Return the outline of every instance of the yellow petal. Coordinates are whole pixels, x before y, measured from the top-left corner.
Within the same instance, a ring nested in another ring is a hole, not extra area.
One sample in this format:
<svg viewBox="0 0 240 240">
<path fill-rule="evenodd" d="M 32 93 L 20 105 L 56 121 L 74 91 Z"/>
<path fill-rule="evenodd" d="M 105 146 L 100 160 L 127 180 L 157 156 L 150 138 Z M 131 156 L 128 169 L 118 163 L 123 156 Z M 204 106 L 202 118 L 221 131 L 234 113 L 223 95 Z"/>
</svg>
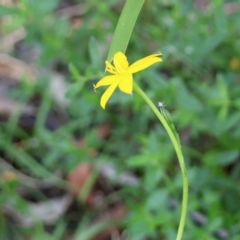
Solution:
<svg viewBox="0 0 240 240">
<path fill-rule="evenodd" d="M 130 65 L 128 69 L 128 73 L 134 73 L 142 70 L 154 64 L 155 63 L 162 61 L 162 57 L 161 59 L 162 54 L 160 53 L 158 54 L 154 54 L 141 59 L 137 61 L 131 65 Z"/>
<path fill-rule="evenodd" d="M 94 89 L 98 88 L 99 87 L 104 86 L 111 85 L 117 77 L 116 75 L 109 75 L 111 76 L 106 76 L 99 80 L 95 86 L 94 84 Z"/>
<path fill-rule="evenodd" d="M 103 109 L 105 109 L 105 106 L 107 102 L 111 96 L 118 85 L 119 83 L 119 78 L 117 78 L 116 81 L 113 82 L 107 89 L 103 94 L 100 101 L 100 104 Z"/>
<path fill-rule="evenodd" d="M 132 74 L 124 74 L 124 76 L 123 74 L 119 83 L 119 87 L 121 91 L 126 93 L 128 94 L 132 94 L 133 84 L 133 79 Z"/>
<path fill-rule="evenodd" d="M 115 67 L 117 72 L 119 73 L 117 74 L 121 74 L 127 72 L 127 71 L 129 64 L 127 60 L 127 57 L 121 52 L 117 52 L 114 56 L 114 61 L 113 59 L 114 65 Z"/>
</svg>

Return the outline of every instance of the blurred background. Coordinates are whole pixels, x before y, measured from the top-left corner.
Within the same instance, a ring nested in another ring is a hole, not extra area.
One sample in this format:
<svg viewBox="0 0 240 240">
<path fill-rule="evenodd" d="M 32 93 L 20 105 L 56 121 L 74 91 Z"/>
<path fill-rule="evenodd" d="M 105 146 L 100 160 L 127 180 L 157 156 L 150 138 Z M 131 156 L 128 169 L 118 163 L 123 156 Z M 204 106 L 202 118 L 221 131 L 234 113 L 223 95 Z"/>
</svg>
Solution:
<svg viewBox="0 0 240 240">
<path fill-rule="evenodd" d="M 173 147 L 165 131 L 149 108 L 137 94 L 130 96 L 118 91 L 112 97 L 105 110 L 101 109 L 99 103 L 104 87 L 94 93 L 93 86 L 104 74 L 104 63 L 116 25 L 125 1 L 115 0 L 98 1 L 62 0 L 1 0 L 0 11 L 0 228 L 0 240 L 91 240 L 174 240 L 180 217 L 182 190 L 181 174 Z M 135 75 L 135 80 L 155 103 L 162 100 L 171 114 L 181 140 L 188 170 L 190 186 L 189 211 L 183 240 L 240 240 L 240 234 L 240 75 L 240 0 L 188 0 L 182 1 L 146 0 L 137 22 L 126 53 L 130 63 L 146 56 L 160 51 L 163 55 L 163 62 Z"/>
</svg>

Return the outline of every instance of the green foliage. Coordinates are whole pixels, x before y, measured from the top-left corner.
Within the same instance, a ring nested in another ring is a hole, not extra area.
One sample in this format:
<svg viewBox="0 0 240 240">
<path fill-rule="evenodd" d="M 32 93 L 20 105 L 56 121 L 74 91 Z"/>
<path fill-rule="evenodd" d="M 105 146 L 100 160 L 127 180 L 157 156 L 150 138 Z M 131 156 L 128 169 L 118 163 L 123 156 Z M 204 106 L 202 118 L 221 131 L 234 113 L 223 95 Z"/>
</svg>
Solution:
<svg viewBox="0 0 240 240">
<path fill-rule="evenodd" d="M 65 176 L 82 162 L 89 161 L 95 166 L 103 163 L 112 164 L 119 173 L 132 172 L 139 182 L 135 186 L 123 185 L 120 190 L 110 194 L 106 201 L 115 196 L 127 205 L 129 213 L 120 223 L 128 240 L 155 239 L 174 239 L 180 215 L 181 183 L 181 174 L 169 139 L 149 109 L 137 95 L 127 96 L 120 92 L 112 97 L 105 111 L 100 108 L 99 100 L 103 90 L 94 93 L 93 84 L 104 75 L 104 61 L 107 57 L 109 39 L 113 33 L 123 5 L 122 1 L 80 1 L 83 9 L 80 26 L 74 28 L 69 18 L 59 13 L 62 0 L 42 0 L 37 2 L 32 0 L 21 0 L 18 7 L 0 7 L 0 16 L 11 16 L 14 20 L 3 25 L 3 30 L 8 33 L 22 26 L 26 29 L 26 37 L 21 43 L 23 48 L 38 50 L 38 57 L 31 62 L 36 68 L 49 70 L 43 75 L 41 72 L 35 84 L 23 79 L 18 87 L 8 92 L 8 97 L 24 104 L 33 101 L 34 96 L 38 96 L 39 104 L 31 132 L 19 126 L 20 111 L 13 114 L 7 122 L 0 122 L 0 162 L 7 158 L 15 168 L 34 179 L 46 179 L 51 185 L 63 189 L 68 189 L 66 179 L 57 176 L 57 169 Z M 163 101 L 171 115 L 183 147 L 184 154 L 187 160 L 190 183 L 189 213 L 184 239 L 188 240 L 199 239 L 227 239 L 236 240 L 240 239 L 239 184 L 240 169 L 239 165 L 240 147 L 240 88 L 239 83 L 240 61 L 240 51 L 239 12 L 226 13 L 226 4 L 237 4 L 237 1 L 212 1 L 202 9 L 194 5 L 194 1 L 159 1 L 147 0 L 144 5 L 135 27 L 126 53 L 131 62 L 155 52 L 163 52 L 163 63 L 136 75 L 135 79 L 154 102 Z M 69 219 L 64 217 L 52 226 L 50 234 L 41 223 L 28 228 L 15 225 L 0 211 L 0 239 L 24 239 L 24 235 L 35 239 L 61 239 L 69 230 Z M 18 194 L 19 187 L 26 187 L 20 180 L 11 182 L 0 178 L 0 208 L 9 205 L 28 215 L 29 202 Z M 109 226 L 107 222 L 90 225 L 97 211 L 78 202 L 82 212 L 79 216 L 74 239 L 88 239 L 97 232 Z M 71 85 L 66 91 L 67 105 L 59 106 L 50 91 L 51 77 L 48 71 L 58 71 L 65 74 L 66 81 Z M 194 223 L 189 214 L 194 211 L 198 211 L 206 217 L 207 221 L 200 226 Z M 98 128 L 103 123 L 110 123 L 110 133 L 106 140 L 97 135 Z M 64 120 L 58 127 L 49 120 L 49 113 L 58 112 Z M 49 198 L 38 189 L 30 188 L 37 200 Z M 216 237 L 218 231 L 223 228 L 229 233 L 227 238 Z M 87 146 L 80 148 L 73 140 L 85 139 Z M 20 50 L 16 48 L 12 54 L 20 58 L 24 58 Z M 88 154 L 91 148 L 95 149 L 100 155 Z M 116 186 L 116 182 L 109 180 L 109 185 Z"/>
</svg>

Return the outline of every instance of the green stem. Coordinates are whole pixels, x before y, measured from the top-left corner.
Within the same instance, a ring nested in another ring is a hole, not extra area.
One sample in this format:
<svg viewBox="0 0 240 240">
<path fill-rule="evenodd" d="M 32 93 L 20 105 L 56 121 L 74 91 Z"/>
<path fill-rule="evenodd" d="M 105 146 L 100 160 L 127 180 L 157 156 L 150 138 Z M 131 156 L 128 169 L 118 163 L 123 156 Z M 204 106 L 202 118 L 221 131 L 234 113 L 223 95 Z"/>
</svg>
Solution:
<svg viewBox="0 0 240 240">
<path fill-rule="evenodd" d="M 175 149 L 176 153 L 178 159 L 182 174 L 183 184 L 182 208 L 181 212 L 181 216 L 177 234 L 176 240 L 181 240 L 183 235 L 184 228 L 186 220 L 187 209 L 188 199 L 188 182 L 187 171 L 185 165 L 184 159 L 179 140 L 177 137 L 176 133 L 169 125 L 167 121 L 163 115 L 161 114 L 159 110 L 155 105 L 141 89 L 138 85 L 134 82 L 133 86 L 136 91 L 146 102 L 155 114 L 162 124 L 167 132 L 170 138 Z"/>
</svg>

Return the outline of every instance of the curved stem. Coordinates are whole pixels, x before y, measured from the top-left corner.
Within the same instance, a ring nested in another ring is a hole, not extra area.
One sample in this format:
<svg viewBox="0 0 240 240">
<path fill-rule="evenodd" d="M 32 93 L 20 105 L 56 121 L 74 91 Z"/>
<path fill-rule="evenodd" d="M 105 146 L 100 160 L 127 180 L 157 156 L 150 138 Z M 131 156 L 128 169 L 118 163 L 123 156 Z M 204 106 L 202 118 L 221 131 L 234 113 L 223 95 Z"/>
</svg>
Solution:
<svg viewBox="0 0 240 240">
<path fill-rule="evenodd" d="M 146 102 L 155 114 L 162 124 L 167 132 L 171 140 L 175 150 L 178 159 L 182 174 L 183 184 L 182 208 L 181 212 L 181 216 L 177 234 L 176 240 L 181 240 L 183 235 L 184 228 L 186 220 L 187 209 L 188 199 L 188 182 L 187 171 L 185 165 L 184 159 L 180 143 L 178 137 L 177 139 L 177 134 L 174 129 L 170 127 L 167 121 L 164 116 L 163 116 L 155 105 L 141 89 L 138 85 L 134 82 L 133 86 L 136 91 Z"/>
</svg>

